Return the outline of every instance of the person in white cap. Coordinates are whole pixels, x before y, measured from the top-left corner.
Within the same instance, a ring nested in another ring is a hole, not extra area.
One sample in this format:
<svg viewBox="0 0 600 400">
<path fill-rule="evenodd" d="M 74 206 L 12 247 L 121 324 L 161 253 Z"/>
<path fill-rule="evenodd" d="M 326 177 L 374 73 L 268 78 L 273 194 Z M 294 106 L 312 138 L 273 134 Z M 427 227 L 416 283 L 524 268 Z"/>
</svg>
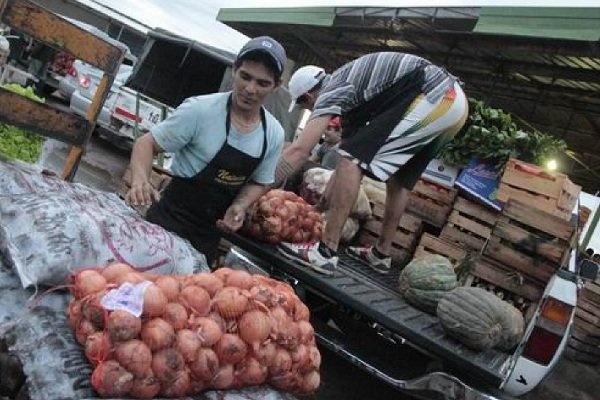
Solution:
<svg viewBox="0 0 600 400">
<path fill-rule="evenodd" d="M 125 199 L 133 205 L 151 205 L 147 213 L 147 219 L 187 239 L 210 260 L 215 257 L 221 230 L 236 231 L 242 226 L 247 208 L 266 192 L 274 181 L 275 169 L 283 147 L 284 133 L 282 126 L 263 106 L 265 99 L 279 87 L 286 60 L 286 53 L 282 46 L 271 37 L 263 36 L 248 41 L 238 53 L 233 69 L 232 91 L 188 98 L 165 120 L 135 142 L 131 158 L 132 186 Z M 164 151 L 174 153 L 173 178 L 160 197 L 150 183 L 150 177 L 153 155 Z"/>
<path fill-rule="evenodd" d="M 342 140 L 338 150 L 340 156 L 328 192 L 328 219 L 321 242 L 300 244 L 284 243 L 278 248 L 284 255 L 327 275 L 333 275 L 338 262 L 337 251 L 342 228 L 357 197 L 363 174 L 386 183 L 387 192 L 384 217 L 378 241 L 373 246 L 348 248 L 346 253 L 381 273 L 389 273 L 391 266 L 391 244 L 401 217 L 408 202 L 408 194 L 431 159 L 463 126 L 468 114 L 467 100 L 457 78 L 423 58 L 404 53 L 380 52 L 362 56 L 342 66 L 330 75 L 318 66 L 306 66 L 297 70 L 290 79 L 289 88 L 292 98 L 290 109 L 297 106 L 311 110 L 311 115 L 300 137 L 286 148 L 278 165 L 276 181 L 282 181 L 295 170 L 302 166 L 332 118 L 339 116 L 342 122 Z"/>
</svg>

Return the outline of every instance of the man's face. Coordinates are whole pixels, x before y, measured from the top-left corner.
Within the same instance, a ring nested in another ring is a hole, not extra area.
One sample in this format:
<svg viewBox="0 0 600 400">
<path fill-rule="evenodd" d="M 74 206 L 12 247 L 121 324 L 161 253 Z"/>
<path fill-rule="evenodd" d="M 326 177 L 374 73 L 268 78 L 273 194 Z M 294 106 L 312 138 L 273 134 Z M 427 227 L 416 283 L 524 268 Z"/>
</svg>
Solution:
<svg viewBox="0 0 600 400">
<path fill-rule="evenodd" d="M 259 109 L 267 96 L 274 92 L 278 85 L 271 70 L 261 63 L 249 60 L 244 60 L 240 66 L 233 71 L 233 100 L 240 109 L 247 110 Z"/>
<path fill-rule="evenodd" d="M 330 126 L 328 126 L 324 134 L 324 139 L 327 143 L 334 144 L 335 144 L 341 140 L 341 129 Z"/>
</svg>

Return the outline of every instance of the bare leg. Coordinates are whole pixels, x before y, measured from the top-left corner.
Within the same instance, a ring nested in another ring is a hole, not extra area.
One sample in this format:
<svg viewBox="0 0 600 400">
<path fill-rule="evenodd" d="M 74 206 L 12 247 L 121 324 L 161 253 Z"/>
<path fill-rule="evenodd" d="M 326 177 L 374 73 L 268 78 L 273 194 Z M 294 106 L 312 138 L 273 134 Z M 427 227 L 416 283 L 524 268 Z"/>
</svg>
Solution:
<svg viewBox="0 0 600 400">
<path fill-rule="evenodd" d="M 348 160 L 344 158 L 340 158 L 337 165 L 335 173 L 336 177 L 330 189 L 328 218 L 323 237 L 323 243 L 333 250 L 337 250 L 342 229 L 345 222 L 349 215 L 358 195 L 360 184 L 362 177 L 362 173 L 359 167 Z"/>
<path fill-rule="evenodd" d="M 386 201 L 385 208 L 380 235 L 377 244 L 377 250 L 384 254 L 389 255 L 391 250 L 391 244 L 400 220 L 405 210 L 408 203 L 410 191 L 401 186 L 392 176 L 386 183 Z"/>
<path fill-rule="evenodd" d="M 331 201 L 330 203 L 331 193 L 331 189 L 335 184 L 335 179 L 336 175 L 334 170 L 331 176 L 329 181 L 328 182 L 325 190 L 322 196 L 320 201 L 317 205 L 317 209 L 322 212 L 326 212 L 329 208 Z"/>
</svg>

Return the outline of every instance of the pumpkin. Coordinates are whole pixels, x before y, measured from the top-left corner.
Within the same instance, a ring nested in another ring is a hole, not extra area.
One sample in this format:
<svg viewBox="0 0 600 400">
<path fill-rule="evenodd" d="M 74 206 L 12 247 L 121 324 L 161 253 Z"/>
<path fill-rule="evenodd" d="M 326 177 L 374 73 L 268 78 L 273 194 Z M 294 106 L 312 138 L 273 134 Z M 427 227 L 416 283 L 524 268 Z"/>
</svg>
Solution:
<svg viewBox="0 0 600 400">
<path fill-rule="evenodd" d="M 485 350 L 497 347 L 504 349 L 509 349 L 515 346 L 520 340 L 523 333 L 524 322 L 521 313 L 509 304 L 501 300 L 493 294 L 483 289 L 474 287 L 459 287 L 446 294 L 438 303 L 437 314 L 441 324 L 447 334 L 474 350 Z"/>
<path fill-rule="evenodd" d="M 400 275 L 399 282 L 399 291 L 410 304 L 432 314 L 435 314 L 438 302 L 442 296 L 457 286 L 457 277 L 453 269 L 451 262 L 445 257 L 438 255 L 426 255 L 426 256 L 414 258 L 403 270 Z"/>
</svg>

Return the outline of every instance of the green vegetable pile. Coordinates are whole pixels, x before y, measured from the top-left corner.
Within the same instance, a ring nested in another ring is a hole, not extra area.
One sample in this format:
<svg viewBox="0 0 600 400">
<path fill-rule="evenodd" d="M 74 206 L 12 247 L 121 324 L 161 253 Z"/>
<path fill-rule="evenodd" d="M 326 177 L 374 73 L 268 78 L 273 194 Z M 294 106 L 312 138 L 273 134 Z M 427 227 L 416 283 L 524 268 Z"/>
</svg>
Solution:
<svg viewBox="0 0 600 400">
<path fill-rule="evenodd" d="M 36 134 L 8 124 L 0 123 L 0 153 L 10 160 L 20 160 L 31 163 L 37 161 L 42 152 L 42 148 L 45 138 Z M 33 91 L 31 87 L 25 88 L 17 84 L 4 84 L 3 88 L 24 96 L 37 102 L 44 103 L 45 99 L 38 97 Z"/>
<path fill-rule="evenodd" d="M 482 160 L 490 160 L 495 163 L 498 169 L 502 169 L 509 158 L 515 158 L 538 165 L 542 165 L 548 160 L 561 153 L 566 151 L 567 146 L 564 141 L 538 131 L 528 132 L 519 129 L 512 119 L 511 115 L 500 109 L 486 107 L 483 102 L 470 98 L 469 103 L 470 112 L 466 123 L 456 137 L 441 150 L 440 157 L 448 164 L 460 166 L 465 166 L 472 157 Z"/>
</svg>

